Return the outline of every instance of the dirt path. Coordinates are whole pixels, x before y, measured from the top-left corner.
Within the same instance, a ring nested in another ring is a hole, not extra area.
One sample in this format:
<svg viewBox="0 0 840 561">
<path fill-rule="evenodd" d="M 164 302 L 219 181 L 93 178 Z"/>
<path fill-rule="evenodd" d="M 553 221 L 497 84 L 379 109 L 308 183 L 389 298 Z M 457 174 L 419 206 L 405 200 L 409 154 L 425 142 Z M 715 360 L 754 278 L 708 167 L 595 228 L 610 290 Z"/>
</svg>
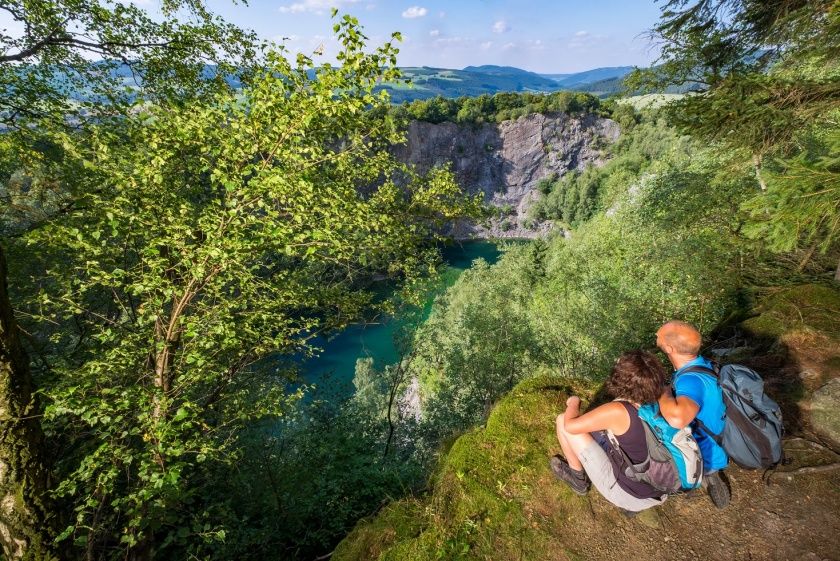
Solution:
<svg viewBox="0 0 840 561">
<path fill-rule="evenodd" d="M 727 470 L 732 489 L 732 503 L 724 510 L 716 509 L 704 491 L 671 498 L 661 507 L 647 511 L 632 519 L 625 518 L 595 492 L 587 497 L 591 507 L 590 519 L 577 524 L 563 524 L 564 534 L 560 539 L 566 550 L 558 559 L 663 560 L 695 559 L 704 560 L 800 560 L 805 561 L 840 560 L 840 471 L 792 476 L 776 473 L 769 484 L 762 481 L 761 473 L 731 468 Z M 786 442 L 786 453 L 797 460 L 783 470 L 797 469 L 803 463 L 809 466 L 835 463 L 840 459 L 830 451 L 813 449 L 798 439 Z M 548 479 L 545 484 L 555 484 Z"/>
</svg>

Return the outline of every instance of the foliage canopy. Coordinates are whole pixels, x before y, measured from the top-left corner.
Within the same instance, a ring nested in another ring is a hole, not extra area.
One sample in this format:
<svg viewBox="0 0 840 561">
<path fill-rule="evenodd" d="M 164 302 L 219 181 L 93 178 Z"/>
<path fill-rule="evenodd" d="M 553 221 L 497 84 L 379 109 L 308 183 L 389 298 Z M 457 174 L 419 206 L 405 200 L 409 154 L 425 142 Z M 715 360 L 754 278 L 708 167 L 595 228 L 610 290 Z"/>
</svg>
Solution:
<svg viewBox="0 0 840 561">
<path fill-rule="evenodd" d="M 177 557 L 224 540 L 229 522 L 212 509 L 192 510 L 206 482 L 201 475 L 215 466 L 230 466 L 238 459 L 237 435 L 253 423 L 283 416 L 296 395 L 288 390 L 288 377 L 265 360 L 270 354 L 310 352 L 309 340 L 317 333 L 340 328 L 376 304 L 367 288 L 375 272 L 407 285 L 434 270 L 435 254 L 430 245 L 446 221 L 477 212 L 479 203 L 463 196 L 446 169 L 421 178 L 394 160 L 384 148 L 402 137 L 388 120 L 370 120 L 368 110 L 388 104 L 387 95 L 372 93 L 378 80 L 393 78 L 396 49 L 390 42 L 370 53 L 364 53 L 365 38 L 354 18 L 343 17 L 335 27 L 342 45 L 338 66 L 318 66 L 302 55 L 294 66 L 279 52 L 269 53 L 267 65 L 241 93 L 222 91 L 207 100 L 186 104 L 159 102 L 123 119 L 58 137 L 69 160 L 83 162 L 84 174 L 73 179 L 82 195 L 69 213 L 24 237 L 48 275 L 30 279 L 37 292 L 28 311 L 42 320 L 62 323 L 51 344 L 59 352 L 53 367 L 45 421 L 50 435 L 73 447 L 61 460 L 58 494 L 73 505 L 73 519 L 59 538 L 121 557 L 124 551 L 155 551 L 156 555 Z M 59 351 L 70 346 L 80 351 L 71 357 Z"/>
<path fill-rule="evenodd" d="M 630 80 L 630 87 L 645 86 L 655 88 L 674 83 L 697 82 L 704 86 L 704 93 L 686 97 L 668 106 L 671 121 L 697 138 L 714 143 L 735 167 L 744 162 L 752 162 L 761 191 L 748 205 L 754 223 L 746 230 L 756 238 L 767 240 L 774 250 L 785 251 L 800 247 L 828 251 L 840 242 L 840 169 L 836 155 L 840 150 L 840 85 L 840 5 L 830 0 L 801 1 L 797 0 L 671 0 L 663 5 L 662 19 L 651 33 L 663 46 L 659 67 L 639 72 Z"/>
</svg>

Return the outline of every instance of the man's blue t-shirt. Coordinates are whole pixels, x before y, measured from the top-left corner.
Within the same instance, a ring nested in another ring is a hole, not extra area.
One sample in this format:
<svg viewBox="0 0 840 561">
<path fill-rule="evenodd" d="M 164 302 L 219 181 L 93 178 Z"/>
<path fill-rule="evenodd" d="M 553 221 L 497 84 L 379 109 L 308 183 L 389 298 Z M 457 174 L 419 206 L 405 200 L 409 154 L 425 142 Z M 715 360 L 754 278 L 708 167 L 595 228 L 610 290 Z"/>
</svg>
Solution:
<svg viewBox="0 0 840 561">
<path fill-rule="evenodd" d="M 687 397 L 696 403 L 700 408 L 697 416 L 711 432 L 717 435 L 723 432 L 725 421 L 725 406 L 723 401 L 722 392 L 715 378 L 710 374 L 690 372 L 685 374 L 680 374 L 690 366 L 700 366 L 712 368 L 712 363 L 703 357 L 699 356 L 685 365 L 674 373 L 674 388 L 676 397 L 683 396 Z M 693 434 L 701 451 L 705 472 L 721 469 L 728 465 L 728 457 L 725 451 L 711 438 L 705 434 L 697 425 L 696 421 L 692 421 L 691 426 Z"/>
</svg>

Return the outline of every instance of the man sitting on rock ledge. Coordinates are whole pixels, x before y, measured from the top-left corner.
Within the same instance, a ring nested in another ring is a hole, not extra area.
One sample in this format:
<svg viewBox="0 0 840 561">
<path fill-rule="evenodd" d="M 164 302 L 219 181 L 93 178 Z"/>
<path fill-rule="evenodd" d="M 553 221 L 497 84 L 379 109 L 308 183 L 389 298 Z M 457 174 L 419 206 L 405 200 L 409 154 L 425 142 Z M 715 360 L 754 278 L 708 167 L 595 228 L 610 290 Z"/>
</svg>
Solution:
<svg viewBox="0 0 840 561">
<path fill-rule="evenodd" d="M 664 418 L 675 428 L 682 428 L 690 425 L 703 457 L 704 471 L 704 483 L 715 506 L 722 509 L 729 505 L 730 491 L 719 472 L 728 465 L 728 457 L 725 451 L 697 425 L 696 419 L 700 420 L 706 428 L 716 434 L 722 433 L 725 421 L 725 409 L 721 388 L 712 374 L 685 371 L 696 366 L 712 370 L 712 363 L 699 354 L 702 338 L 698 330 L 688 323 L 680 321 L 668 321 L 657 332 L 657 347 L 665 353 L 675 369 L 673 376 L 673 393 L 669 386 L 659 400 L 660 409 Z"/>
</svg>

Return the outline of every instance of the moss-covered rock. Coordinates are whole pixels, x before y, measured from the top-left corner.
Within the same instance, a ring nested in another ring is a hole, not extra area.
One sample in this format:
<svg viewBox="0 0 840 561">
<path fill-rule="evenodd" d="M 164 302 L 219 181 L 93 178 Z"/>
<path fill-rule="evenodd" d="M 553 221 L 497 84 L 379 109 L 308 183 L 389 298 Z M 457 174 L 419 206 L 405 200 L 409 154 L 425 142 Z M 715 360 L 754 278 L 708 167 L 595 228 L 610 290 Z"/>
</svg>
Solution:
<svg viewBox="0 0 840 561">
<path fill-rule="evenodd" d="M 458 439 L 443 459 L 433 478 L 433 492 L 423 507 L 415 498 L 397 502 L 376 516 L 362 522 L 336 549 L 332 560 L 383 559 L 428 559 L 507 558 L 540 559 L 553 538 L 553 529 L 568 516 L 588 509 L 587 502 L 553 481 L 547 467 L 549 451 L 558 448 L 553 432 L 554 420 L 571 391 L 591 397 L 593 386 L 550 377 L 540 377 L 522 382 L 495 407 L 485 427 L 469 432 Z M 418 518 L 407 524 L 405 517 L 409 512 Z"/>
<path fill-rule="evenodd" d="M 834 449 L 840 449 L 840 378 L 834 378 L 815 392 L 811 401 L 811 417 L 814 428 L 820 437 L 827 439 Z"/>
<path fill-rule="evenodd" d="M 755 336 L 775 339 L 794 330 L 810 330 L 817 331 L 829 336 L 840 337 L 840 290 L 825 285 L 807 284 L 782 289 L 761 299 L 756 308 L 757 316 L 743 322 L 742 326 Z"/>
</svg>

